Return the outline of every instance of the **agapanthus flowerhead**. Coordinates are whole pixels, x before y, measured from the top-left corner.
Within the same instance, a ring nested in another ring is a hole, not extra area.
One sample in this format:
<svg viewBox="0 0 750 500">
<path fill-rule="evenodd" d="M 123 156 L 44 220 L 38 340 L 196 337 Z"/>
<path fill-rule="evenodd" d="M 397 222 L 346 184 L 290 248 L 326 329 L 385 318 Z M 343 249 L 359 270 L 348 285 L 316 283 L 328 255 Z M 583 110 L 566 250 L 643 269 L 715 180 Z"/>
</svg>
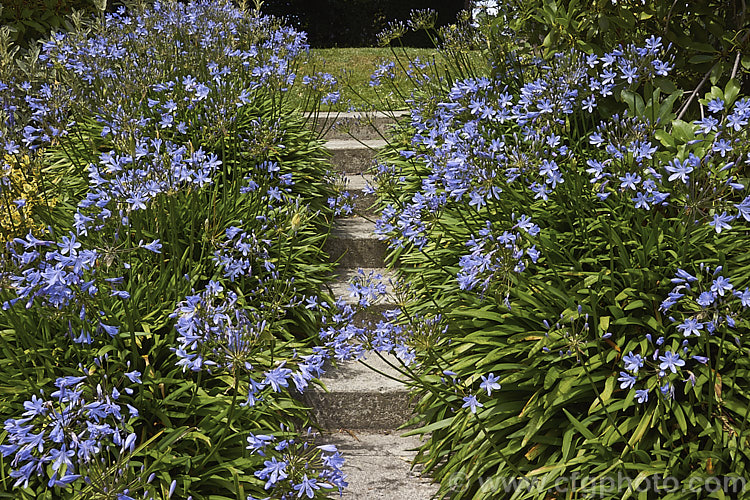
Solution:
<svg viewBox="0 0 750 500">
<path fill-rule="evenodd" d="M 116 387 L 107 388 L 87 374 L 80 376 L 68 376 L 57 378 L 55 382 L 56 389 L 47 396 L 44 392 L 25 402 L 23 416 L 6 420 L 4 427 L 7 433 L 6 444 L 0 446 L 0 452 L 6 457 L 13 456 L 10 476 L 15 479 L 14 487 L 27 487 L 37 478 L 48 481 L 48 488 L 63 488 L 76 481 L 104 480 L 108 484 L 117 484 L 127 467 L 128 456 L 136 449 L 137 437 L 130 426 L 130 420 L 138 415 L 138 411 L 131 405 L 120 401 L 121 393 Z M 96 474 L 103 470 L 99 460 L 120 460 L 118 477 L 99 478 Z M 138 371 L 128 373 L 127 379 L 140 381 Z M 126 394 L 132 392 L 131 388 L 125 387 Z"/>
<path fill-rule="evenodd" d="M 283 426 L 282 431 L 291 437 L 279 438 L 271 434 L 249 435 L 247 449 L 266 458 L 263 463 L 263 468 L 254 472 L 255 476 L 265 482 L 264 489 L 271 492 L 274 498 L 315 498 L 317 490 L 338 489 L 340 494 L 347 485 L 346 475 L 341 471 L 345 461 L 335 445 L 315 445 L 316 435 L 309 431 L 299 436 L 285 431 Z"/>
</svg>

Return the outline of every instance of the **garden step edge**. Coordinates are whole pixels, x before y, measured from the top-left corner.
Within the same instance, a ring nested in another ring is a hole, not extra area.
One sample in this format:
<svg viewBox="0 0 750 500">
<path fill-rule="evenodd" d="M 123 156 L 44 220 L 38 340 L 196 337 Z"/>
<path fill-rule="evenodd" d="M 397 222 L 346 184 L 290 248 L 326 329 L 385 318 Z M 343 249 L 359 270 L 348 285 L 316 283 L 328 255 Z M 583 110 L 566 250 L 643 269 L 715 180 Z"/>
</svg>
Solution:
<svg viewBox="0 0 750 500">
<path fill-rule="evenodd" d="M 381 281 L 386 284 L 386 298 L 392 297 L 393 289 L 390 281 L 395 280 L 395 273 L 385 268 L 371 267 L 365 267 L 361 268 L 339 268 L 337 271 L 338 277 L 330 284 L 330 288 L 333 294 L 337 297 L 343 297 L 345 303 L 354 304 L 358 302 L 358 298 L 350 296 L 349 283 L 353 278 L 362 276 L 367 277 L 372 273 L 381 275 Z M 358 272 L 361 270 L 363 273 Z"/>
<path fill-rule="evenodd" d="M 330 236 L 325 245 L 325 249 L 329 254 L 332 261 L 339 261 L 339 268 L 379 267 L 383 265 L 387 249 L 387 243 L 378 239 L 374 233 L 375 223 L 359 217 L 351 218 L 340 218 L 336 220 Z"/>
<path fill-rule="evenodd" d="M 315 123 L 315 128 L 318 133 L 323 133 L 323 139 L 347 139 L 351 138 L 363 140 L 370 139 L 377 139 L 386 136 L 390 128 L 395 125 L 397 121 L 410 115 L 408 111 L 393 111 L 389 112 L 322 112 L 318 114 L 318 119 Z M 310 113 L 304 115 L 309 118 Z"/>
<path fill-rule="evenodd" d="M 365 193 L 368 186 L 374 187 L 374 177 L 370 174 L 354 174 L 350 175 L 346 175 L 345 190 L 355 197 L 351 204 L 354 212 L 359 215 L 376 215 L 375 205 L 377 198 L 375 193 Z"/>
<path fill-rule="evenodd" d="M 408 389 L 404 382 L 395 379 L 404 379 L 400 374 L 375 354 L 371 354 L 363 361 L 343 362 L 332 368 L 321 377 L 321 382 L 325 385 L 325 389 L 316 385 L 308 386 L 304 396 L 307 404 L 311 406 L 317 422 L 322 428 L 333 431 L 341 429 L 367 429 L 372 430 L 397 429 L 411 418 L 414 405 Z M 384 355 L 385 359 L 398 366 L 398 360 L 393 355 Z M 386 376 L 369 368 L 365 363 L 390 376 Z"/>
<path fill-rule="evenodd" d="M 380 139 L 371 139 L 363 141 L 359 141 L 351 139 L 337 139 L 324 142 L 324 146 L 332 154 L 331 161 L 333 169 L 340 172 L 357 173 L 364 173 L 368 172 L 373 164 L 377 149 L 384 147 L 388 143 L 384 140 Z"/>
</svg>

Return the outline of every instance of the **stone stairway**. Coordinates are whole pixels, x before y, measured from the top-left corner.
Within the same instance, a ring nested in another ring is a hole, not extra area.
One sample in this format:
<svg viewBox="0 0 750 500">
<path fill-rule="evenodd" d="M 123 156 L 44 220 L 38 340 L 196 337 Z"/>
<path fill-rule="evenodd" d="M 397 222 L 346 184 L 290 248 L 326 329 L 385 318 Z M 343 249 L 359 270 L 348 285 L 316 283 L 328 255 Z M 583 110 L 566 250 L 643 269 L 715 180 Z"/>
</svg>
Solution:
<svg viewBox="0 0 750 500">
<path fill-rule="evenodd" d="M 337 445 L 347 461 L 344 468 L 349 486 L 342 496 L 353 499 L 425 500 L 432 498 L 438 487 L 411 468 L 411 461 L 420 442 L 416 437 L 403 438 L 398 428 L 410 419 L 412 406 L 405 384 L 396 381 L 401 375 L 373 353 L 365 361 L 374 371 L 361 362 L 344 363 L 328 371 L 322 380 L 328 391 L 315 386 L 307 390 L 306 397 L 319 423 L 329 433 L 325 441 Z M 326 146 L 331 153 L 334 168 L 348 177 L 348 192 L 357 195 L 354 210 L 356 215 L 337 219 L 326 249 L 334 260 L 339 262 L 338 277 L 331 287 L 333 293 L 349 300 L 348 281 L 362 268 L 366 275 L 373 271 L 388 277 L 388 272 L 383 268 L 386 245 L 374 236 L 371 207 L 375 197 L 364 194 L 363 189 L 371 178 L 367 173 L 377 149 L 387 143 L 381 138 L 393 120 L 384 113 L 369 114 L 366 121 L 360 120 L 354 114 L 340 113 L 323 117 L 323 127 L 334 119 L 344 124 L 325 131 Z M 386 303 L 369 308 L 365 314 L 357 317 L 356 321 L 377 319 L 383 309 L 393 306 Z"/>
</svg>

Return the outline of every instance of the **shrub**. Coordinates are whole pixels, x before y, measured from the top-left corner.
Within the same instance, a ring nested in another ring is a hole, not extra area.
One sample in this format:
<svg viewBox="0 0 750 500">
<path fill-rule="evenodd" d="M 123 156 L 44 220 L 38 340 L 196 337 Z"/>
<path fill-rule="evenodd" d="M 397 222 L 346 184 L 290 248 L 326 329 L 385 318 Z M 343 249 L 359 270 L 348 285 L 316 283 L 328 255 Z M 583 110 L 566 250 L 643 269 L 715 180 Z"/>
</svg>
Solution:
<svg viewBox="0 0 750 500">
<path fill-rule="evenodd" d="M 674 84 L 683 89 L 703 88 L 699 84 L 704 78 L 714 85 L 725 86 L 731 74 L 750 69 L 750 17 L 745 3 L 732 0 L 711 0 L 699 3 L 662 0 L 650 2 L 597 2 L 593 5 L 569 0 L 547 0 L 527 2 L 475 2 L 494 6 L 499 15 L 490 23 L 494 25 L 489 39 L 496 44 L 508 25 L 524 43 L 546 51 L 548 55 L 560 50 L 575 48 L 600 55 L 618 45 L 636 44 L 652 35 L 661 37 L 665 46 L 671 46 L 675 67 L 671 74 L 668 92 L 672 93 Z M 745 78 L 743 93 L 750 93 L 750 82 Z"/>
</svg>

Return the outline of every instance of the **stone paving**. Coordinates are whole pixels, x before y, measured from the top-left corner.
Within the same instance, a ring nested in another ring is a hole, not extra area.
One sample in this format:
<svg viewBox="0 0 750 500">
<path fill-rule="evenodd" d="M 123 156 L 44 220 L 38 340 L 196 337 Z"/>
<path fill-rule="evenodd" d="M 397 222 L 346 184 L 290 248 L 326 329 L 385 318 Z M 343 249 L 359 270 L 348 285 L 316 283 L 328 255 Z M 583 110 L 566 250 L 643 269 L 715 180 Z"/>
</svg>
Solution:
<svg viewBox="0 0 750 500">
<path fill-rule="evenodd" d="M 307 399 L 319 423 L 327 432 L 326 441 L 337 445 L 346 459 L 344 470 L 349 486 L 342 497 L 356 499 L 428 500 L 437 492 L 437 486 L 411 468 L 411 461 L 420 442 L 418 437 L 403 437 L 404 430 L 398 430 L 411 416 L 412 405 L 405 385 L 372 370 L 360 362 L 343 364 L 329 371 L 322 380 L 328 391 L 316 387 L 308 391 Z M 347 280 L 361 268 L 367 273 L 374 271 L 387 275 L 384 264 L 386 245 L 374 236 L 371 207 L 374 198 L 363 193 L 366 182 L 371 179 L 367 173 L 377 149 L 387 144 L 382 137 L 392 120 L 386 113 L 369 114 L 367 121 L 358 120 L 354 114 L 342 113 L 324 117 L 329 125 L 331 119 L 347 122 L 347 126 L 327 129 L 324 134 L 334 168 L 348 177 L 348 191 L 358 196 L 355 207 L 355 216 L 337 218 L 327 249 L 332 259 L 339 261 L 338 278 L 331 288 L 335 294 L 347 297 Z M 395 378 L 400 376 L 382 360 L 373 354 L 364 361 L 371 366 Z"/>
</svg>

